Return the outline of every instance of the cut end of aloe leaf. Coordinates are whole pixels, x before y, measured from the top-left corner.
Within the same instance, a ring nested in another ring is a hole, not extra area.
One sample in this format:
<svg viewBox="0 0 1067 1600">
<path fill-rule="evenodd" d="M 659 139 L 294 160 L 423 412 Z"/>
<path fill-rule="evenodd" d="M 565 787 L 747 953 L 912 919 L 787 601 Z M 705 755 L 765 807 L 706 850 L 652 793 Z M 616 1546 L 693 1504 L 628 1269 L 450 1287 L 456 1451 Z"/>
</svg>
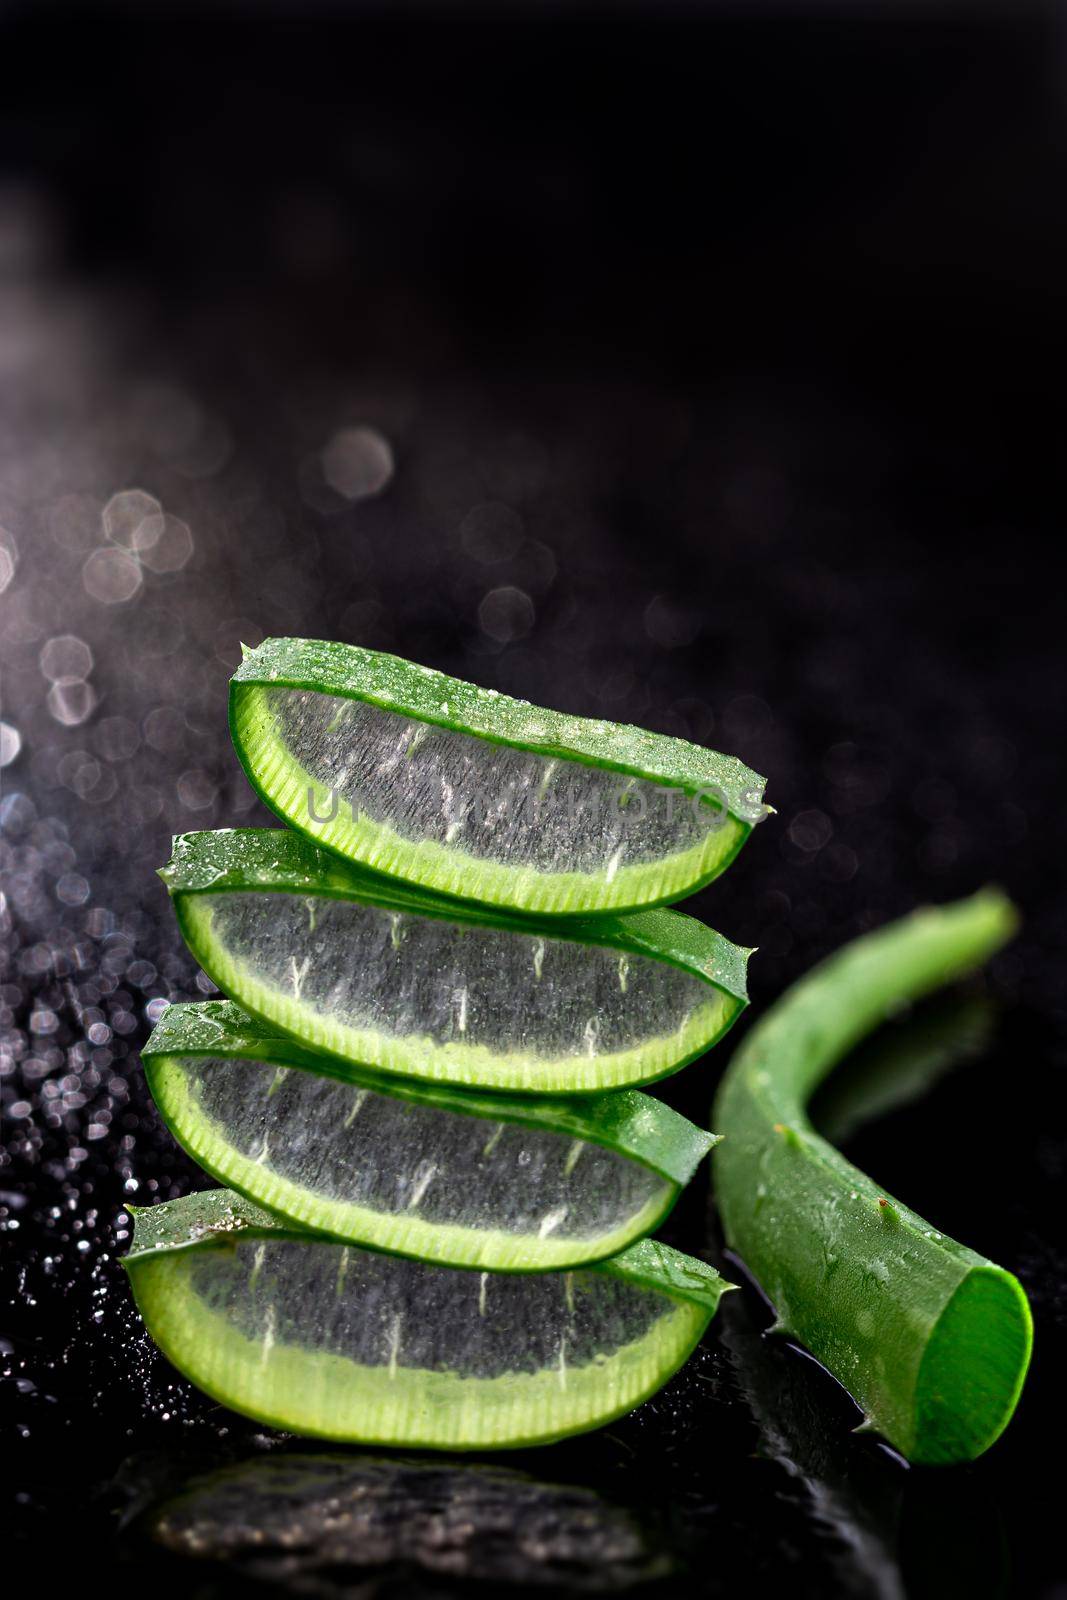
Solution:
<svg viewBox="0 0 1067 1600">
<path fill-rule="evenodd" d="M 564 716 L 381 653 L 342 644 L 271 638 L 243 659 L 231 683 L 230 718 L 234 743 L 246 772 L 263 799 L 291 825 L 345 859 L 447 896 L 549 916 L 617 911 L 673 901 L 709 882 L 728 866 L 764 813 L 764 780 L 734 758 L 636 728 Z"/>
<path fill-rule="evenodd" d="M 502 1275 L 411 1261 L 280 1228 L 274 1219 L 224 1190 L 158 1206 L 136 1216 L 134 1244 L 125 1261 L 139 1309 L 153 1339 L 175 1366 L 216 1400 L 259 1421 L 296 1432 L 343 1441 L 451 1449 L 512 1448 L 549 1441 L 604 1424 L 647 1399 L 682 1365 L 702 1335 L 726 1285 L 711 1268 L 647 1240 L 602 1265 L 558 1273 Z"/>
<path fill-rule="evenodd" d="M 658 1227 L 714 1139 L 661 1103 L 633 1091 L 575 1100 L 481 1095 L 406 1084 L 310 1055 L 226 1003 L 170 1007 L 143 1053 L 151 1092 L 168 1126 L 183 1148 L 215 1178 L 299 1226 L 379 1250 L 497 1271 L 544 1271 L 604 1259 Z"/>
<path fill-rule="evenodd" d="M 621 917 L 537 923 L 496 912 L 451 908 L 439 899 L 351 872 L 288 831 L 239 830 L 182 836 L 164 873 L 186 942 L 215 983 L 248 1011 L 318 1051 L 384 1072 L 435 1082 L 537 1093 L 588 1093 L 631 1086 L 666 1076 L 710 1048 L 732 1024 L 745 1004 L 745 953 L 700 923 L 677 912 L 652 911 Z"/>
<path fill-rule="evenodd" d="M 955 1291 L 938 1320 L 923 1355 L 916 1390 L 915 1438 L 909 1454 L 915 1462 L 937 1464 L 973 1460 L 985 1452 L 999 1437 L 1015 1412 L 1029 1366 L 1033 1340 L 1032 1317 L 1025 1293 L 1015 1276 L 995 1266 L 980 1266 L 971 1270 Z"/>
</svg>

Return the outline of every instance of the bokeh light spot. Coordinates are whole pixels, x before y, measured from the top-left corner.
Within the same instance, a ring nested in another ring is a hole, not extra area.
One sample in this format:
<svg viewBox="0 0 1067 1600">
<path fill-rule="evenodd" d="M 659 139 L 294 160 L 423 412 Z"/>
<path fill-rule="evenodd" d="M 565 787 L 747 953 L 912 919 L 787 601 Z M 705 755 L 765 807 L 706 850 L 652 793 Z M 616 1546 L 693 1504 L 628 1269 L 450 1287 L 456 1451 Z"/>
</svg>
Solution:
<svg viewBox="0 0 1067 1600">
<path fill-rule="evenodd" d="M 189 769 L 181 774 L 177 782 L 177 791 L 180 802 L 189 809 L 198 810 L 206 809 L 212 805 L 218 792 L 217 785 L 207 772 L 202 769 Z"/>
<path fill-rule="evenodd" d="M 65 726 L 76 726 L 86 721 L 93 711 L 96 701 L 95 691 L 88 682 L 82 680 L 54 682 L 50 687 L 47 697 L 48 710 L 55 720 Z"/>
<path fill-rule="evenodd" d="M 116 547 L 100 547 L 90 554 L 83 565 L 82 573 L 83 585 L 92 598 L 109 605 L 127 602 L 136 595 L 142 584 L 142 574 L 138 563 L 131 555 Z"/>
<path fill-rule="evenodd" d="M 119 761 L 128 759 L 137 751 L 141 742 L 139 730 L 134 722 L 123 716 L 111 716 L 101 720 L 95 731 L 94 742 L 97 752 L 109 761 Z"/>
<path fill-rule="evenodd" d="M 354 501 L 378 495 L 388 484 L 394 473 L 394 457 L 390 444 L 381 433 L 370 427 L 355 427 L 336 431 L 322 451 L 321 460 L 323 475 L 329 486 L 346 499 Z"/>
<path fill-rule="evenodd" d="M 505 585 L 493 589 L 484 596 L 478 608 L 479 624 L 486 635 L 502 644 L 527 636 L 533 627 L 535 619 L 535 608 L 529 595 L 523 590 L 511 585 Z"/>
<path fill-rule="evenodd" d="M 89 494 L 72 493 L 62 496 L 51 505 L 46 516 L 48 530 L 57 545 L 72 553 L 79 554 L 91 550 L 98 542 L 101 530 L 102 510 L 100 501 Z"/>
<path fill-rule="evenodd" d="M 158 500 L 138 488 L 121 491 L 112 496 L 104 508 L 102 518 L 105 533 L 112 542 L 131 552 L 141 552 L 155 546 L 163 532 L 164 524 L 162 508 Z"/>
<path fill-rule="evenodd" d="M 464 518 L 460 526 L 460 537 L 464 550 L 478 561 L 487 564 L 494 564 L 514 556 L 522 543 L 524 527 L 522 517 L 510 507 L 500 502 L 486 502 L 473 507 Z"/>
<path fill-rule="evenodd" d="M 55 890 L 57 898 L 64 904 L 70 906 L 81 906 L 88 900 L 90 891 L 89 886 L 85 878 L 79 874 L 71 872 L 63 875 L 57 880 Z"/>
<path fill-rule="evenodd" d="M 14 577 L 17 563 L 17 550 L 13 536 L 0 526 L 0 594 L 6 591 Z"/>
<path fill-rule="evenodd" d="M 20 752 L 22 743 L 21 736 L 17 728 L 12 724 L 2 720 L 0 724 L 0 767 L 7 767 L 16 759 Z"/>
<path fill-rule="evenodd" d="M 152 546 L 141 553 L 142 564 L 151 571 L 159 574 L 176 572 L 185 566 L 193 554 L 194 544 L 192 533 L 186 522 L 166 512 L 163 517 L 160 534 Z"/>
<path fill-rule="evenodd" d="M 92 669 L 93 661 L 91 649 L 83 640 L 72 634 L 65 634 L 51 637 L 42 648 L 39 657 L 40 668 L 43 675 L 55 685 L 74 684 L 88 677 Z"/>
<path fill-rule="evenodd" d="M 187 730 L 187 721 L 182 711 L 175 706 L 162 705 L 154 708 L 144 719 L 143 728 L 145 740 L 151 748 L 162 753 L 177 751 L 183 747 Z"/>
<path fill-rule="evenodd" d="M 796 814 L 789 827 L 789 838 L 796 847 L 806 853 L 814 853 L 820 850 L 829 842 L 833 832 L 833 826 L 828 816 L 820 810 L 808 809 Z"/>
</svg>

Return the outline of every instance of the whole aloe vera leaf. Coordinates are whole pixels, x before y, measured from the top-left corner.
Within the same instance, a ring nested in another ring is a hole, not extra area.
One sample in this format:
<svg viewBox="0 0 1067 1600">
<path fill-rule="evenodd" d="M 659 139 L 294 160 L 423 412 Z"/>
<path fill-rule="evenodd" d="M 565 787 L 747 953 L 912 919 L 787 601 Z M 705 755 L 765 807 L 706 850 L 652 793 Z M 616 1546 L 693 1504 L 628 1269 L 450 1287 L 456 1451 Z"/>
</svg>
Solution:
<svg viewBox="0 0 1067 1600">
<path fill-rule="evenodd" d="M 491 1095 L 406 1082 L 310 1053 L 224 1001 L 169 1007 L 141 1055 L 149 1084 L 164 1120 L 184 1150 L 216 1179 L 298 1226 L 372 1248 L 495 1271 L 543 1271 L 604 1259 L 658 1227 L 715 1139 L 657 1100 L 631 1090 L 574 1099 Z"/>
<path fill-rule="evenodd" d="M 674 911 L 651 910 L 622 917 L 538 921 L 456 904 L 349 868 L 289 830 L 232 830 L 180 836 L 163 872 L 186 942 L 213 981 L 245 1009 L 318 1051 L 403 1076 L 508 1091 L 587 1094 L 665 1077 L 708 1049 L 728 1030 L 746 1003 L 745 971 L 748 954 L 693 918 Z"/>
<path fill-rule="evenodd" d="M 947 1237 L 878 1187 L 813 1130 L 805 1108 L 814 1090 L 841 1057 L 902 1001 L 918 998 L 977 966 L 1013 935 L 1015 911 L 1001 893 L 986 891 L 944 908 L 924 909 L 848 945 L 788 990 L 751 1031 L 730 1065 L 715 1102 L 715 1122 L 724 1137 L 713 1177 L 726 1240 L 750 1269 L 777 1311 L 776 1328 L 806 1346 L 847 1388 L 865 1412 L 866 1424 L 914 1462 L 952 1462 L 976 1458 L 994 1442 L 1011 1418 L 1024 1382 L 1032 1344 L 1031 1318 L 1024 1291 L 1013 1275 Z"/>
<path fill-rule="evenodd" d="M 271 638 L 246 655 L 231 683 L 230 724 L 235 748 L 250 780 L 266 803 L 295 828 L 348 860 L 448 896 L 545 915 L 596 913 L 671 902 L 690 893 L 723 872 L 764 814 L 764 780 L 736 759 L 642 729 L 568 716 L 528 704 L 395 657 L 345 644 Z"/>
<path fill-rule="evenodd" d="M 559 1273 L 492 1274 L 384 1255 L 295 1230 L 226 1190 L 216 1190 L 135 1212 L 134 1242 L 124 1261 L 141 1315 L 156 1344 L 178 1369 L 219 1402 L 270 1425 L 309 1435 L 353 1442 L 452 1449 L 512 1448 L 549 1441 L 602 1425 L 642 1403 L 683 1364 L 704 1332 L 727 1285 L 710 1266 L 646 1239 L 606 1263 Z"/>
</svg>

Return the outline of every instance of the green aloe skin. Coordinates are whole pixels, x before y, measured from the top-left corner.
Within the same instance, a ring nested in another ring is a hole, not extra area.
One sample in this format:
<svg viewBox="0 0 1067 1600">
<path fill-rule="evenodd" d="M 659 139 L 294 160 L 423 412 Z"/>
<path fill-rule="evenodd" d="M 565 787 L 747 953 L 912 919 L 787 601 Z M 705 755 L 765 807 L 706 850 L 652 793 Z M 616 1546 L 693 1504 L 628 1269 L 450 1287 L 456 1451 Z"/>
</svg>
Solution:
<svg viewBox="0 0 1067 1600">
<path fill-rule="evenodd" d="M 987 1450 L 1008 1424 L 1020 1395 L 1031 1353 L 1032 1325 L 1026 1296 L 1015 1276 L 947 1237 L 872 1182 L 815 1132 L 805 1110 L 814 1091 L 839 1060 L 901 1002 L 917 999 L 981 964 L 1013 935 L 1017 919 L 1009 902 L 997 892 L 986 891 L 951 906 L 921 911 L 851 943 L 793 986 L 754 1026 L 732 1061 L 716 1099 L 713 1122 L 724 1138 L 714 1164 L 715 1193 L 727 1242 L 748 1267 L 777 1311 L 776 1330 L 806 1346 L 845 1386 L 865 1412 L 865 1428 L 879 1433 L 911 1462 L 943 1463 L 971 1460 Z"/>
<path fill-rule="evenodd" d="M 313 1054 L 223 1001 L 169 1007 L 143 1051 L 143 1066 L 156 1104 L 176 1140 L 211 1176 L 295 1225 L 348 1242 L 428 1260 L 498 1271 L 543 1271 L 603 1260 L 659 1226 L 715 1139 L 657 1100 L 635 1091 L 576 1097 L 495 1095 L 408 1082 Z"/>
<path fill-rule="evenodd" d="M 349 1442 L 448 1449 L 514 1448 L 551 1441 L 607 1423 L 653 1395 L 693 1352 L 728 1286 L 710 1266 L 651 1240 L 640 1241 L 607 1262 L 566 1272 L 499 1275 L 391 1256 L 297 1230 L 227 1190 L 213 1190 L 135 1212 L 134 1240 L 124 1262 L 142 1318 L 156 1344 L 178 1369 L 218 1402 L 262 1422 L 302 1434 Z"/>
<path fill-rule="evenodd" d="M 265 803 L 293 827 L 348 861 L 440 894 L 543 916 L 568 916 L 621 911 L 676 901 L 717 877 L 733 860 L 754 826 L 766 815 L 763 778 L 732 757 L 638 728 L 564 715 L 456 679 L 396 657 L 340 643 L 279 638 L 248 652 L 230 684 L 230 727 L 235 748 L 251 783 Z"/>
</svg>

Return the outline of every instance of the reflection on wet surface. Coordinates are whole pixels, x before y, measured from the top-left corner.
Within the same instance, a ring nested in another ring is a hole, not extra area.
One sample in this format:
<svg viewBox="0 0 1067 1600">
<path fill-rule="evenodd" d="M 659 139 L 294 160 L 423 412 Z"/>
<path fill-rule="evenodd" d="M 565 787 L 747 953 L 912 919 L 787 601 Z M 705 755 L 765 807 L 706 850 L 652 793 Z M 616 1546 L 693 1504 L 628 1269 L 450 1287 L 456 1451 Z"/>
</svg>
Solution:
<svg viewBox="0 0 1067 1600">
<path fill-rule="evenodd" d="M 833 1562 L 845 1591 L 872 1594 L 880 1600 L 901 1600 L 905 1594 L 897 1546 L 897 1524 L 907 1471 L 894 1460 L 877 1458 L 842 1436 L 839 1413 L 828 1414 L 823 1390 L 828 1377 L 816 1368 L 813 1383 L 801 1369 L 803 1358 L 761 1329 L 746 1304 L 729 1316 L 724 1312 L 721 1334 L 732 1359 L 737 1382 L 757 1426 L 760 1453 L 783 1469 L 791 1483 L 779 1492 L 800 1503 L 835 1547 Z"/>
<path fill-rule="evenodd" d="M 968 1473 L 909 1468 L 891 1451 L 854 1438 L 842 1424 L 842 1411 L 852 1405 L 841 1390 L 841 1407 L 831 1404 L 833 1380 L 811 1359 L 759 1327 L 749 1299 L 738 1294 L 723 1304 L 719 1333 L 732 1361 L 736 1381 L 758 1428 L 759 1452 L 783 1471 L 788 1481 L 777 1493 L 794 1502 L 819 1533 L 837 1593 L 895 1600 L 928 1595 L 1004 1596 L 1011 1590 L 1007 1550 L 1000 1512 L 984 1490 Z"/>
<path fill-rule="evenodd" d="M 897 1525 L 906 1471 L 895 1462 L 879 1460 L 841 1440 L 840 1420 L 836 1413 L 828 1426 L 822 1383 L 805 1386 L 804 1377 L 797 1369 L 802 1358 L 762 1332 L 745 1307 L 723 1321 L 722 1336 L 734 1362 L 736 1377 L 758 1428 L 760 1452 L 783 1469 L 790 1482 L 778 1491 L 799 1502 L 836 1548 L 832 1560 L 845 1592 L 870 1594 L 881 1600 L 902 1600 L 905 1593 L 897 1545 Z"/>
<path fill-rule="evenodd" d="M 880 1029 L 828 1078 L 811 1105 L 812 1119 L 825 1138 L 838 1145 L 872 1120 L 923 1098 L 946 1074 L 981 1055 L 990 1045 L 998 1011 L 994 1001 L 984 993 L 951 993 L 928 1000 L 900 1023 Z"/>
<path fill-rule="evenodd" d="M 277 1452 L 200 1473 L 132 1519 L 137 1531 L 176 1556 L 225 1564 L 243 1579 L 279 1585 L 296 1593 L 327 1596 L 376 1592 L 375 1578 L 392 1581 L 402 1573 L 586 1592 L 615 1591 L 669 1576 L 674 1565 L 654 1532 L 629 1510 L 612 1504 L 588 1488 L 545 1483 L 511 1469 L 478 1463 L 328 1452 L 300 1453 Z"/>
</svg>

